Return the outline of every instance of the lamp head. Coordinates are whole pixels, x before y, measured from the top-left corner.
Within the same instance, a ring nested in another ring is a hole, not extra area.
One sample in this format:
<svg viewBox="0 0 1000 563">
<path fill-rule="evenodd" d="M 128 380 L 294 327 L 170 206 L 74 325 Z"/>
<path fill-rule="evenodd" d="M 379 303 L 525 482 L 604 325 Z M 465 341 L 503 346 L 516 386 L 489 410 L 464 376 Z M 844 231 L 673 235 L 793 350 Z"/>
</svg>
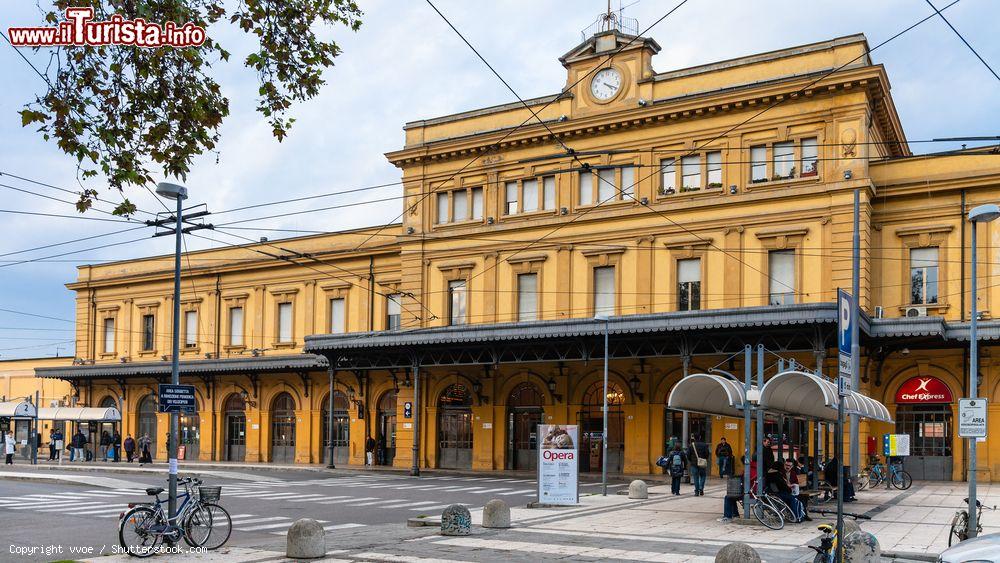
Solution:
<svg viewBox="0 0 1000 563">
<path fill-rule="evenodd" d="M 608 321 L 610 317 L 608 314 L 604 313 L 597 313 L 599 314 L 595 314 L 594 319 L 600 321 Z"/>
<path fill-rule="evenodd" d="M 969 220 L 974 223 L 981 222 L 990 222 L 1000 217 L 1000 207 L 996 204 L 984 204 L 971 209 L 968 216 Z"/>
<path fill-rule="evenodd" d="M 156 193 L 162 197 L 173 200 L 183 200 L 187 199 L 187 188 L 181 185 L 167 182 L 161 182 L 157 184 Z"/>
</svg>

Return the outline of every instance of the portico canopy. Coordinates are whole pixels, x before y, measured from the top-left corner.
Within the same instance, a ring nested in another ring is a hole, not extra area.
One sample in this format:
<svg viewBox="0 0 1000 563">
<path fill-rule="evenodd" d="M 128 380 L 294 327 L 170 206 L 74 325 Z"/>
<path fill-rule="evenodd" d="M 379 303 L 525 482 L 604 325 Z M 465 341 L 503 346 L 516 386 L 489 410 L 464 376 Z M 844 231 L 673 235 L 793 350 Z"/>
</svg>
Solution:
<svg viewBox="0 0 1000 563">
<path fill-rule="evenodd" d="M 113 407 L 54 407 L 52 408 L 40 408 L 38 414 L 38 418 L 42 420 L 85 422 L 100 422 L 121 421 L 121 415 L 117 408 Z"/>
<path fill-rule="evenodd" d="M 838 408 L 838 390 L 836 385 L 830 381 L 810 373 L 793 370 L 777 374 L 766 382 L 761 389 L 760 407 L 766 411 L 827 421 L 836 421 Z M 874 420 L 885 422 L 893 422 L 887 408 L 879 402 L 854 391 L 848 391 L 844 399 L 845 412 Z"/>
<path fill-rule="evenodd" d="M 738 417 L 742 417 L 746 400 L 743 386 L 731 379 L 719 375 L 700 373 L 696 373 L 683 378 L 674 386 L 668 398 L 668 408 L 678 410 L 705 414 Z"/>
<path fill-rule="evenodd" d="M 13 401 L 0 402 L 0 417 L 7 418 L 33 418 L 35 414 L 35 406 L 30 402 L 23 400 Z"/>
</svg>

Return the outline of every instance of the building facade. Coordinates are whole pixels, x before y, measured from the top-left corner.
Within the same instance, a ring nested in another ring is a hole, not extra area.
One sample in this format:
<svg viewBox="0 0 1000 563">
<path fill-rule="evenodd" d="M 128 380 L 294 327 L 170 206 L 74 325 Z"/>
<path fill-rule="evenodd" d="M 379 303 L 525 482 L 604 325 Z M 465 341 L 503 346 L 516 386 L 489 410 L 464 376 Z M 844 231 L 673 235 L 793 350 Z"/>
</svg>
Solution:
<svg viewBox="0 0 1000 563">
<path fill-rule="evenodd" d="M 431 467 L 484 470 L 527 470 L 535 467 L 538 422 L 581 424 L 581 471 L 601 470 L 604 336 L 608 332 L 610 365 L 608 453 L 611 472 L 650 474 L 670 437 L 695 434 L 714 444 L 724 436 L 742 452 L 742 420 L 671 412 L 665 402 L 679 378 L 714 368 L 742 374 L 744 346 L 764 346 L 769 374 L 790 361 L 830 376 L 836 370 L 836 291 L 851 286 L 853 195 L 860 192 L 862 342 L 861 391 L 886 404 L 897 422 L 860 425 L 864 451 L 884 433 L 910 433 L 914 454 L 906 463 L 916 478 L 963 479 L 966 462 L 954 419 L 968 380 L 969 208 L 1000 199 L 1000 158 L 988 149 L 913 157 L 895 111 L 886 69 L 869 58 L 866 39 L 858 35 L 669 72 L 654 72 L 651 59 L 660 49 L 653 39 L 607 32 L 591 37 L 560 58 L 567 82 L 560 94 L 405 124 L 405 146 L 386 155 L 401 170 L 405 200 L 399 225 L 190 253 L 182 284 L 181 379 L 198 387 L 199 412 L 181 420 L 187 459 L 325 464 L 331 438 L 337 463 L 363 464 L 366 438 L 375 439 L 378 462 L 401 467 Z M 40 377 L 68 380 L 78 400 L 95 406 L 121 397 L 125 432 L 154 437 L 158 458 L 164 458 L 167 419 L 155 409 L 155 384 L 169 380 L 172 256 L 83 267 L 69 288 L 77 293 L 77 360 L 73 366 L 36 369 Z M 990 317 L 991 302 L 1000 298 L 997 246 L 1000 227 L 981 226 L 980 269 L 981 395 L 1000 402 L 1000 367 L 991 352 L 1000 328 Z M 766 431 L 786 436 L 790 448 L 809 454 L 830 449 L 830 435 L 805 421 L 775 420 Z M 982 479 L 1000 471 L 1000 442 L 989 440 L 979 450 Z"/>
</svg>

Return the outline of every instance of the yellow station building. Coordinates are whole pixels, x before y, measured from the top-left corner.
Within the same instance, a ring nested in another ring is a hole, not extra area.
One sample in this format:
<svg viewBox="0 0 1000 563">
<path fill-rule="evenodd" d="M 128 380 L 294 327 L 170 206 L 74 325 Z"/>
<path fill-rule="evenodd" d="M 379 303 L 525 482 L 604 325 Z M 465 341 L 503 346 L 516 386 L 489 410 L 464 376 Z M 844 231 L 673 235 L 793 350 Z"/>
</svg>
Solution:
<svg viewBox="0 0 1000 563">
<path fill-rule="evenodd" d="M 905 463 L 915 478 L 963 480 L 966 462 L 956 423 L 958 398 L 967 395 L 971 227 L 964 217 L 974 205 L 1000 201 L 1000 157 L 985 149 L 913 157 L 893 102 L 887 69 L 870 58 L 865 36 L 856 35 L 662 73 L 652 69 L 657 41 L 612 31 L 596 34 L 560 57 L 566 86 L 550 96 L 406 123 L 403 147 L 385 155 L 401 171 L 405 197 L 401 224 L 195 252 L 184 263 L 181 305 L 181 381 L 197 386 L 198 412 L 181 420 L 186 459 L 326 464 L 329 412 L 334 418 L 335 463 L 362 464 L 367 436 L 377 440 L 383 463 L 410 468 L 415 451 L 421 467 L 508 471 L 534 468 L 538 422 L 581 424 L 581 471 L 600 471 L 603 338 L 608 330 L 610 363 L 608 463 L 614 473 L 658 474 L 654 462 L 671 436 L 683 437 L 685 415 L 665 408 L 669 392 L 682 377 L 715 367 L 741 375 L 744 345 L 766 347 L 768 375 L 789 359 L 831 377 L 836 371 L 836 291 L 850 286 L 854 191 L 861 190 L 861 391 L 886 404 L 896 423 L 862 423 L 862 452 L 885 433 L 910 434 L 912 454 Z M 77 294 L 77 360 L 71 365 L 36 367 L 38 378 L 67 381 L 78 404 L 122 406 L 124 432 L 153 437 L 158 459 L 165 458 L 167 418 L 155 408 L 156 385 L 170 380 L 172 256 L 80 267 L 78 279 L 67 286 Z M 1000 367 L 991 353 L 1000 331 L 990 312 L 1000 297 L 1000 226 L 987 224 L 980 229 L 981 395 L 990 398 L 992 435 L 1000 435 Z M 687 429 L 714 445 L 724 435 L 741 455 L 743 420 L 690 414 Z M 818 441 L 809 423 L 768 422 L 767 432 L 784 434 L 795 451 L 812 454 L 831 446 L 825 427 Z M 1000 476 L 1000 441 L 992 437 L 979 449 L 981 478 Z"/>
</svg>

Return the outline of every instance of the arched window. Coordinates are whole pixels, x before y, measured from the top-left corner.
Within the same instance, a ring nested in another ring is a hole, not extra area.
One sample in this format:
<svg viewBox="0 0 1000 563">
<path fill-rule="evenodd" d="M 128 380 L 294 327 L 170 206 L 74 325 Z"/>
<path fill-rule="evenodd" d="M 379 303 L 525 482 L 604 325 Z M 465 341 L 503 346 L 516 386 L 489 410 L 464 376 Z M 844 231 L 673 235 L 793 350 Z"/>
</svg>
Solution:
<svg viewBox="0 0 1000 563">
<path fill-rule="evenodd" d="M 155 414 L 156 411 L 154 403 L 154 399 L 153 395 L 146 395 L 140 402 L 137 410 L 141 414 Z"/>
<path fill-rule="evenodd" d="M 510 393 L 507 403 L 509 407 L 538 407 L 544 404 L 544 398 L 537 386 L 532 383 L 525 382 L 516 386 Z"/>
<path fill-rule="evenodd" d="M 226 400 L 223 411 L 228 412 L 243 412 L 246 408 L 245 402 L 240 393 L 232 393 Z"/>
<path fill-rule="evenodd" d="M 291 395 L 286 392 L 283 392 L 275 398 L 272 404 L 272 412 L 277 412 L 281 411 L 288 412 L 295 410 L 295 402 Z"/>
<path fill-rule="evenodd" d="M 117 408 L 117 402 L 115 398 L 111 396 L 105 396 L 99 404 L 99 407 L 104 408 L 110 408 L 112 407 Z"/>
<path fill-rule="evenodd" d="M 583 404 L 589 406 L 603 406 L 603 381 L 598 381 L 591 385 L 584 394 L 583 399 Z M 608 382 L 608 405 L 620 405 L 624 403 L 625 396 L 618 384 L 614 382 Z"/>
<path fill-rule="evenodd" d="M 378 408 L 379 412 L 390 413 L 396 413 L 397 393 L 394 391 L 389 391 L 383 394 L 378 404 Z"/>
<path fill-rule="evenodd" d="M 438 403 L 439 407 L 472 407 L 472 402 L 471 395 L 468 389 L 463 384 L 452 384 L 443 391 L 439 398 Z"/>
</svg>

